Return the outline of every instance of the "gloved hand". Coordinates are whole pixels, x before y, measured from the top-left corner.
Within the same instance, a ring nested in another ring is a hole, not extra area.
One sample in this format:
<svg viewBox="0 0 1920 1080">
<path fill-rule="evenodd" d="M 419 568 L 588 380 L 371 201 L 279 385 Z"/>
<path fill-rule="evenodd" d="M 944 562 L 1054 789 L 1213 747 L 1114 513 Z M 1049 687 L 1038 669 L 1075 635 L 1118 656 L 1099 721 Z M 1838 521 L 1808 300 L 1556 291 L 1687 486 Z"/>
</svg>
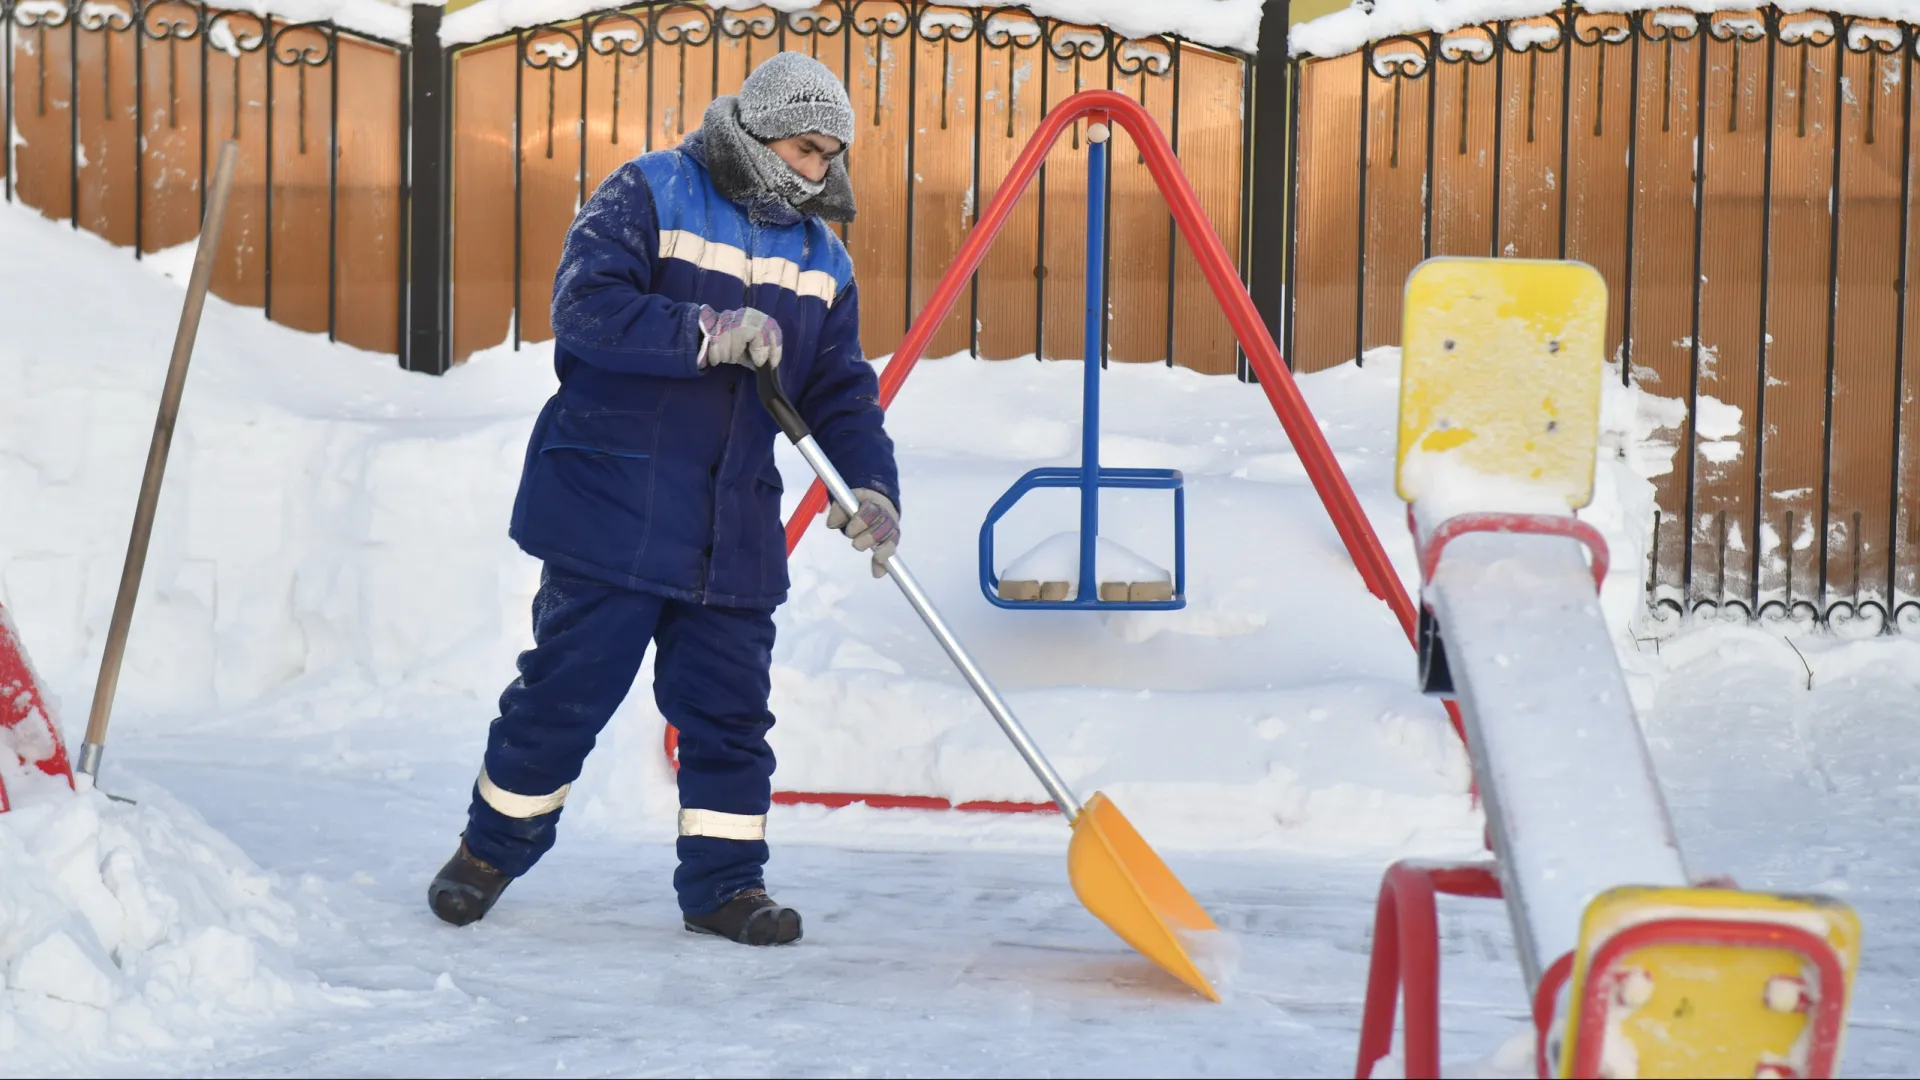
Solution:
<svg viewBox="0 0 1920 1080">
<path fill-rule="evenodd" d="M 741 308 L 720 312 L 703 304 L 699 318 L 704 339 L 700 363 L 703 368 L 724 364 L 737 364 L 751 368 L 778 367 L 782 354 L 782 331 L 777 321 L 765 313 L 753 308 Z"/>
<path fill-rule="evenodd" d="M 836 504 L 828 512 L 827 527 L 841 531 L 851 539 L 857 551 L 873 551 L 872 572 L 875 578 L 886 577 L 885 563 L 896 550 L 900 534 L 899 515 L 891 500 L 879 493 L 863 488 L 854 488 L 853 493 L 859 504 L 858 513 L 850 516 Z"/>
</svg>

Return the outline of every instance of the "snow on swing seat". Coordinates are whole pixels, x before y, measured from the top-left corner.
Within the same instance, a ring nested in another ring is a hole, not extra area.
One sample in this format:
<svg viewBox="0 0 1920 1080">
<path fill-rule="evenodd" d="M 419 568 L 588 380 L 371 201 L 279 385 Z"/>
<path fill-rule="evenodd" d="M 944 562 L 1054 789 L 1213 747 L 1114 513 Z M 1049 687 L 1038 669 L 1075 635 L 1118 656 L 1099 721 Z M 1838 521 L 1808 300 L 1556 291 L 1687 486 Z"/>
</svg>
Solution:
<svg viewBox="0 0 1920 1080">
<path fill-rule="evenodd" d="M 1080 536 L 1078 530 L 1056 533 L 1014 560 L 999 572 L 998 595 L 1003 599 L 1017 601 L 1060 601 L 1079 598 Z M 1106 602 L 1169 601 L 1172 597 L 1172 577 L 1170 572 L 1111 539 L 1096 536 L 1095 575 L 1099 585 L 1099 600 Z"/>
</svg>

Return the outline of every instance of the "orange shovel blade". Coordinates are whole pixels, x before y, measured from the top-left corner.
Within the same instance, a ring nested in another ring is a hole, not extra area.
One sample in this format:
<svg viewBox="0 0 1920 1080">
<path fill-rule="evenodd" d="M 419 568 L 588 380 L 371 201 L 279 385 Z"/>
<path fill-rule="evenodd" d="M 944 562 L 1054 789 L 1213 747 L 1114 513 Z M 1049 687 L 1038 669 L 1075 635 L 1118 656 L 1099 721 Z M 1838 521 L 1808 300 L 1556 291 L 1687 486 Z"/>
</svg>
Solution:
<svg viewBox="0 0 1920 1080">
<path fill-rule="evenodd" d="M 1069 856 L 1070 882 L 1083 905 L 1132 947 L 1208 999 L 1219 1002 L 1220 995 L 1197 964 L 1189 948 L 1196 935 L 1218 932 L 1214 922 L 1115 806 L 1101 793 L 1095 793 L 1073 824 Z"/>
</svg>

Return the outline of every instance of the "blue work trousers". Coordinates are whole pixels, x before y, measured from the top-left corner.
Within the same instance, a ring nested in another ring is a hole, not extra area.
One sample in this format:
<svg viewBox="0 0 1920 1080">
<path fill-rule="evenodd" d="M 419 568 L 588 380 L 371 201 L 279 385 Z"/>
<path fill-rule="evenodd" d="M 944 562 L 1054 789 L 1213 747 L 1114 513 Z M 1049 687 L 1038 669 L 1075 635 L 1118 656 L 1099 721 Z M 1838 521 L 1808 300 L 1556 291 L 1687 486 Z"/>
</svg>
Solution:
<svg viewBox="0 0 1920 1080">
<path fill-rule="evenodd" d="M 533 605 L 534 648 L 519 655 L 517 678 L 502 695 L 489 734 L 483 778 L 474 789 L 464 841 L 475 856 L 511 876 L 523 875 L 552 847 L 567 787 L 577 779 L 599 733 L 630 690 L 650 642 L 656 646 L 654 692 L 658 708 L 679 733 L 678 787 L 682 807 L 745 817 L 767 814 L 775 759 L 765 737 L 775 721 L 769 709 L 771 651 L 776 634 L 771 611 L 701 605 L 601 583 L 547 566 Z M 769 848 L 764 840 L 681 835 L 674 884 L 682 909 L 691 915 L 709 913 L 743 890 L 761 886 Z M 491 801 L 480 789 L 490 783 Z"/>
</svg>

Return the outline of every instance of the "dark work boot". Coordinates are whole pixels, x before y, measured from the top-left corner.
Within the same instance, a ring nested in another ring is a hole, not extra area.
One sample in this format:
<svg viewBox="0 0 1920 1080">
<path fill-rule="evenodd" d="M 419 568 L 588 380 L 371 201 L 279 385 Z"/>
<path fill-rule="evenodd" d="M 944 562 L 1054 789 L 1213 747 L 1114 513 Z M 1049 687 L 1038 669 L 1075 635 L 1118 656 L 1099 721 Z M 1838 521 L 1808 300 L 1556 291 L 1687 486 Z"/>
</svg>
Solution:
<svg viewBox="0 0 1920 1080">
<path fill-rule="evenodd" d="M 479 920 L 486 915 L 512 879 L 470 854 L 463 841 L 456 852 L 440 870 L 429 886 L 428 895 L 429 906 L 440 919 L 457 926 L 463 926 Z"/>
<path fill-rule="evenodd" d="M 798 911 L 777 904 L 762 888 L 750 888 L 736 895 L 716 911 L 703 915 L 684 915 L 684 925 L 689 931 L 723 937 L 739 943 L 756 946 L 792 944 L 802 938 L 802 922 Z"/>
</svg>

